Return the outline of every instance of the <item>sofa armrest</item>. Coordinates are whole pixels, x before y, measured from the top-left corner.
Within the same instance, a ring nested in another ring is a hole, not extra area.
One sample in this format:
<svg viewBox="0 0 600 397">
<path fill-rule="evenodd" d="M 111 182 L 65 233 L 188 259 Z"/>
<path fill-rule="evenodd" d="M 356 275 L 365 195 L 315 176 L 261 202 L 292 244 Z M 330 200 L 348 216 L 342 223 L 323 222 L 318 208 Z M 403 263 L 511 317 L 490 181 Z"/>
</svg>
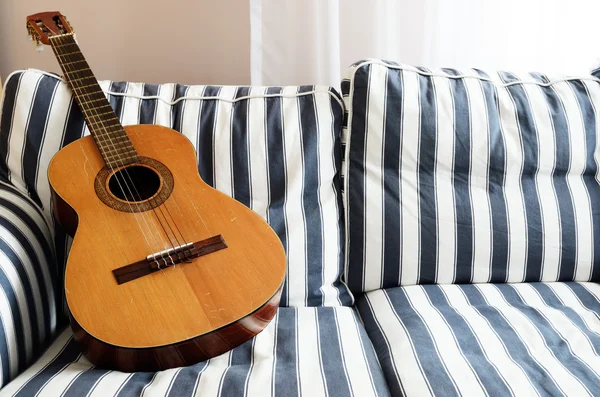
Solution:
<svg viewBox="0 0 600 397">
<path fill-rule="evenodd" d="M 57 323 L 57 273 L 52 232 L 39 207 L 26 195 L 8 183 L 0 181 L 0 387 L 7 383 L 30 364 L 42 351 L 55 334 Z"/>
</svg>

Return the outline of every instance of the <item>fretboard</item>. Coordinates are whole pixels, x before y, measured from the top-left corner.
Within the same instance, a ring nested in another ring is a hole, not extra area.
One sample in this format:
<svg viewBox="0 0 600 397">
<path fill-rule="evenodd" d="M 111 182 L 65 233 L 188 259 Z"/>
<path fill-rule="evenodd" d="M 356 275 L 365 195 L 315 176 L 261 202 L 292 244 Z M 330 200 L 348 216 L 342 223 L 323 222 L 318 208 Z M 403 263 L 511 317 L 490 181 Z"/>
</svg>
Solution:
<svg viewBox="0 0 600 397">
<path fill-rule="evenodd" d="M 78 46 L 72 33 L 50 37 L 50 42 L 66 79 L 71 87 L 76 101 L 83 114 L 88 127 L 107 166 L 113 168 L 139 161 L 138 155 L 96 79 Z"/>
</svg>

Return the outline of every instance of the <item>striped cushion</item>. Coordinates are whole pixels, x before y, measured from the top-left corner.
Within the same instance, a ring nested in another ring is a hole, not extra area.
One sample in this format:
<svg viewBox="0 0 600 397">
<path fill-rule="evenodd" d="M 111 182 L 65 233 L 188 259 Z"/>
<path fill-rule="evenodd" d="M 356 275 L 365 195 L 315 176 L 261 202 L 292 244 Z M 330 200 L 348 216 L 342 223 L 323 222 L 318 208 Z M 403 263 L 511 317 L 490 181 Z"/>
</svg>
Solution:
<svg viewBox="0 0 600 397">
<path fill-rule="evenodd" d="M 347 280 L 352 291 L 364 291 L 399 285 L 496 282 L 600 280 L 600 191 L 598 168 L 600 121 L 600 81 L 597 77 L 567 78 L 536 73 L 522 74 L 505 72 L 487 73 L 478 70 L 428 69 L 368 60 L 351 67 L 342 86 L 349 111 L 347 116 L 344 194 L 347 214 Z"/>
<path fill-rule="evenodd" d="M 287 306 L 347 305 L 352 303 L 352 297 L 340 281 L 343 265 L 342 245 L 343 237 L 338 173 L 341 160 L 339 143 L 343 111 L 341 99 L 333 89 L 319 86 L 279 87 L 188 86 L 171 84 L 155 85 L 103 81 L 101 87 L 110 93 L 109 100 L 123 124 L 156 124 L 173 128 L 187 136 L 196 148 L 199 172 L 206 182 L 248 206 L 266 219 L 279 235 L 288 255 L 288 271 L 281 304 Z M 50 192 L 46 174 L 49 161 L 61 147 L 89 132 L 65 82 L 42 72 L 29 70 L 11 75 L 6 82 L 2 118 L 0 122 L 0 168 L 13 183 L 28 192 L 44 209 L 46 216 L 50 219 Z"/>
<path fill-rule="evenodd" d="M 392 395 L 421 396 L 577 396 L 600 396 L 600 285 L 592 283 L 557 282 L 545 283 L 408 286 L 370 292 L 356 302 L 380 361 Z"/>
<path fill-rule="evenodd" d="M 37 206 L 31 200 L 7 183 L 0 182 L 0 387 L 12 379 L 28 366 L 43 350 L 54 335 L 57 324 L 56 298 L 57 282 L 57 270 L 53 259 L 52 238 L 50 230 Z"/>
<path fill-rule="evenodd" d="M 96 369 L 81 355 L 73 341 L 70 330 L 65 330 L 39 361 L 14 381 L 0 391 L 0 396 L 74 397 L 79 396 L 97 397 L 124 396 L 165 397 L 208 396 L 277 396 L 292 397 L 301 395 L 315 397 L 321 396 L 360 397 L 389 395 L 383 376 L 371 344 L 353 309 L 345 307 L 305 308 L 280 308 L 273 322 L 254 339 L 223 355 L 192 366 L 153 373 L 138 373 L 132 374 Z"/>
</svg>

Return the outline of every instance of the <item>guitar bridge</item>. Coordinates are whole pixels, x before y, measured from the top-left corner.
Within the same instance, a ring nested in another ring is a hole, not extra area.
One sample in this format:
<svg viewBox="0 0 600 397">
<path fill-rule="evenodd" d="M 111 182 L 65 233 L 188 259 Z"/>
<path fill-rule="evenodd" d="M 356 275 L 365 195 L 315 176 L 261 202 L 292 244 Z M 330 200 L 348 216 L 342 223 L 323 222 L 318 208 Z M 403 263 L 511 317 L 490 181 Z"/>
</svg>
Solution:
<svg viewBox="0 0 600 397">
<path fill-rule="evenodd" d="M 150 264 L 150 266 L 155 267 L 159 270 L 163 268 L 183 262 L 190 262 L 197 249 L 195 248 L 193 243 L 188 243 L 182 245 L 176 246 L 172 248 L 148 255 L 146 259 Z"/>
<path fill-rule="evenodd" d="M 144 259 L 139 261 L 113 270 L 113 274 L 118 284 L 122 284 L 181 263 L 190 263 L 192 259 L 212 253 L 227 248 L 227 246 L 221 234 L 204 240 L 196 241 L 198 242 L 184 244 L 151 254 Z"/>
</svg>

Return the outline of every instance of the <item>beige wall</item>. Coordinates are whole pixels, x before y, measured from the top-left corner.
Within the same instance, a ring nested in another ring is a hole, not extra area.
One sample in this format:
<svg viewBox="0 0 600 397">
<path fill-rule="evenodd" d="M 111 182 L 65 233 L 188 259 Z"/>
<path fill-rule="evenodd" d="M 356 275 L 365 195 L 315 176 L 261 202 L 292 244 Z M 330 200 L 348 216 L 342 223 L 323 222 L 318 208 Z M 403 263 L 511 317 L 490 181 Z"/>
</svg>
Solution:
<svg viewBox="0 0 600 397">
<path fill-rule="evenodd" d="M 0 0 L 0 76 L 4 78 L 12 71 L 25 68 L 35 68 L 58 73 L 59 69 L 50 48 L 38 54 L 27 40 L 25 21 L 27 15 L 43 11 L 59 10 L 69 19 L 77 34 L 78 42 L 98 79 L 138 81 L 157 83 L 166 82 L 177 82 L 191 84 L 250 84 L 250 34 L 248 1 L 242 0 Z"/>
</svg>

